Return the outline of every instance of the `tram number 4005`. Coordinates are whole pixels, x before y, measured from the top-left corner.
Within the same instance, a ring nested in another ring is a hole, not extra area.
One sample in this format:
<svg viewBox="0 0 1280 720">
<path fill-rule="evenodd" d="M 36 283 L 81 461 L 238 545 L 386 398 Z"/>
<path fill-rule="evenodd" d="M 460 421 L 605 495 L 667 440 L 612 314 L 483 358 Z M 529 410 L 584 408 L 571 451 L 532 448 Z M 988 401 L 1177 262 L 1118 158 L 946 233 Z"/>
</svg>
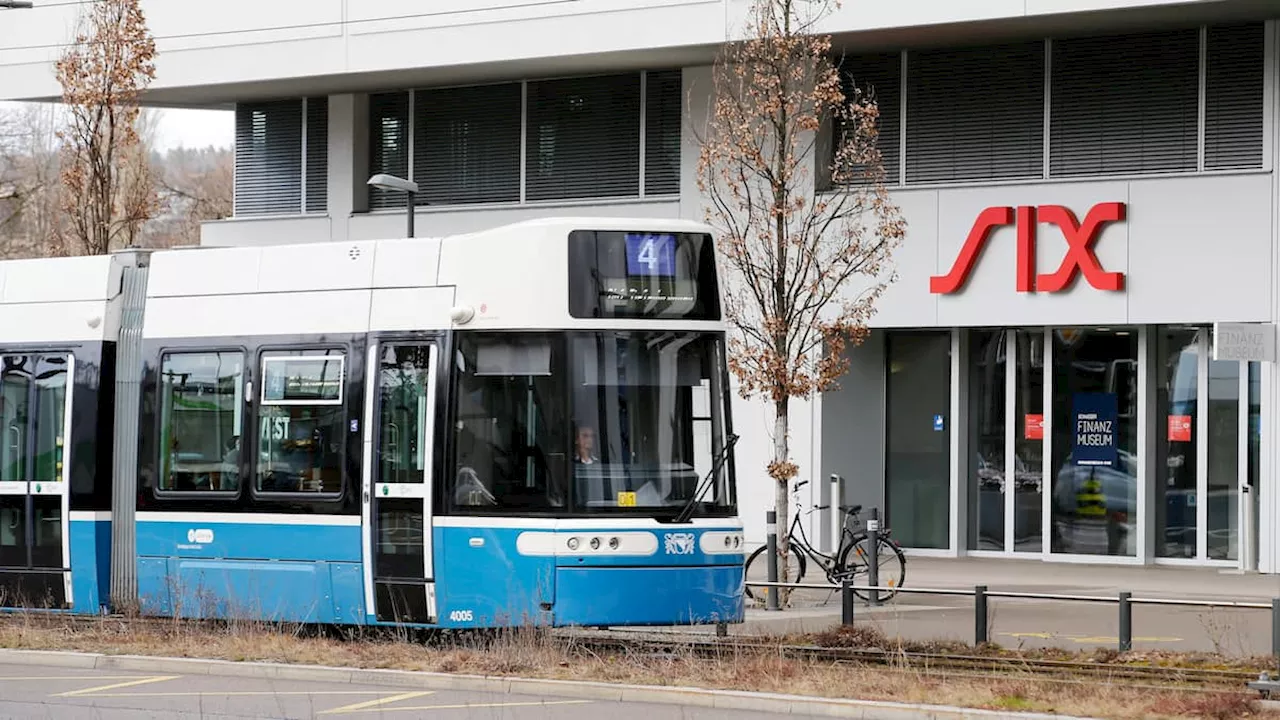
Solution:
<svg viewBox="0 0 1280 720">
<path fill-rule="evenodd" d="M 449 620 L 453 622 L 470 622 L 474 621 L 473 610 L 454 610 L 449 613 Z"/>
</svg>

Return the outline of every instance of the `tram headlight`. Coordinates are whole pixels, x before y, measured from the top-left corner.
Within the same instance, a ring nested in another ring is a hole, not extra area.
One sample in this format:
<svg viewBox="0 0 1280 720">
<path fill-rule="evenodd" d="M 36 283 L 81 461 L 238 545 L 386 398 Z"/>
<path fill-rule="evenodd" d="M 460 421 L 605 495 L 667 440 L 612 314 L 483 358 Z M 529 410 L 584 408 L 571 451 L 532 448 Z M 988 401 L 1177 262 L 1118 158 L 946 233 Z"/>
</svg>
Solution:
<svg viewBox="0 0 1280 720">
<path fill-rule="evenodd" d="M 567 542 L 567 546 L 569 550 L 574 551 L 578 550 L 579 544 L 579 539 L 575 537 L 571 537 Z"/>
<path fill-rule="evenodd" d="M 600 539 L 597 537 L 593 537 L 590 542 L 590 546 L 592 550 L 598 550 L 600 546 Z"/>
<path fill-rule="evenodd" d="M 726 548 L 732 547 L 733 539 L 730 535 L 725 535 L 724 540 L 724 544 Z"/>
<path fill-rule="evenodd" d="M 613 550 L 617 550 L 620 544 L 620 540 L 616 537 L 612 537 L 609 541 L 609 547 Z"/>
</svg>

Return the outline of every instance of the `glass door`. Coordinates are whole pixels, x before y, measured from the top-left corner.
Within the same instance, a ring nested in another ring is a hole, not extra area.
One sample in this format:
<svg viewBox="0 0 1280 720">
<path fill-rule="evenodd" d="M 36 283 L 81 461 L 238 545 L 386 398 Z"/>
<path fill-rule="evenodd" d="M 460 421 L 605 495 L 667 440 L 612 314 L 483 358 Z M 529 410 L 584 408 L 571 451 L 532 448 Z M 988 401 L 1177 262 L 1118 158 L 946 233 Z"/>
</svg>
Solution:
<svg viewBox="0 0 1280 720">
<path fill-rule="evenodd" d="M 375 415 L 374 432 L 366 442 L 373 441 L 372 453 L 367 453 L 363 494 L 366 573 L 366 599 L 378 621 L 426 623 L 435 622 L 432 544 L 432 471 L 437 353 L 435 344 L 415 343 L 387 343 L 371 347 L 369 369 L 376 374 L 377 382 L 370 390 L 365 415 Z"/>
<path fill-rule="evenodd" d="M 65 457 L 65 441 L 69 434 L 71 395 L 68 388 L 74 361 L 69 354 L 0 355 L 0 423 L 3 427 L 3 441 L 0 445 L 0 606 L 67 607 L 70 599 L 69 548 L 67 544 L 69 465 Z"/>
</svg>

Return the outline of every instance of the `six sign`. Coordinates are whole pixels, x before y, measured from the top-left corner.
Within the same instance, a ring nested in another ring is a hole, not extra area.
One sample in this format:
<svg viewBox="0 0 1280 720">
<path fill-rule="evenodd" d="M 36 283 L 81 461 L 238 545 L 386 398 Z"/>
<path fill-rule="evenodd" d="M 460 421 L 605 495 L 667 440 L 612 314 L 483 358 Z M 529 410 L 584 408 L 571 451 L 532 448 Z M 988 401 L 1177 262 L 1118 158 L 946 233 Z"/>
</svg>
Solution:
<svg viewBox="0 0 1280 720">
<path fill-rule="evenodd" d="M 1017 248 L 1016 263 L 1017 267 L 1016 284 L 1017 292 L 1060 292 L 1070 287 L 1080 273 L 1093 288 L 1106 291 L 1121 291 L 1124 287 L 1124 273 L 1104 271 L 1092 249 L 1104 224 L 1125 220 L 1126 208 L 1125 203 L 1109 202 L 1094 205 L 1081 223 L 1070 209 L 1059 205 L 1021 206 L 1016 210 Z M 955 262 L 947 275 L 930 277 L 930 292 L 937 294 L 952 294 L 963 287 L 992 231 L 998 227 L 1013 224 L 1015 220 L 1015 209 L 1007 206 L 986 208 L 975 221 Z M 1035 274 L 1036 235 L 1039 221 L 1060 227 L 1069 246 L 1060 268 L 1049 274 Z"/>
</svg>

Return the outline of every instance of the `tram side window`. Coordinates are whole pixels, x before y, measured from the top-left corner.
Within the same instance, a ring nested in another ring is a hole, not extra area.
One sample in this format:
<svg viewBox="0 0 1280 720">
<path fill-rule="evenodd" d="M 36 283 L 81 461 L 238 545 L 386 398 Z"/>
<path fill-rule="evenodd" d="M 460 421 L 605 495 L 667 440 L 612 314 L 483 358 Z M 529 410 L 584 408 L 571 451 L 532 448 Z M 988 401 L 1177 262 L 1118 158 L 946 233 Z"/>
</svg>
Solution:
<svg viewBox="0 0 1280 720">
<path fill-rule="evenodd" d="M 159 490 L 167 492 L 233 492 L 239 489 L 240 452 L 244 409 L 243 354 L 238 352 L 166 353 L 161 361 L 160 425 L 161 468 Z"/>
<path fill-rule="evenodd" d="M 487 512 L 506 510 L 525 512 L 562 508 L 566 502 L 564 479 L 567 475 L 568 422 L 564 344 L 557 336 L 511 333 L 488 335 L 460 334 L 455 358 L 456 408 L 456 465 L 448 495 L 455 510 Z"/>
<path fill-rule="evenodd" d="M 264 353 L 262 364 L 262 395 L 259 414 L 259 437 L 256 476 L 256 491 L 264 493 L 335 494 L 341 492 L 345 441 L 344 424 L 344 384 L 345 356 L 340 350 L 309 350 Z"/>
</svg>

